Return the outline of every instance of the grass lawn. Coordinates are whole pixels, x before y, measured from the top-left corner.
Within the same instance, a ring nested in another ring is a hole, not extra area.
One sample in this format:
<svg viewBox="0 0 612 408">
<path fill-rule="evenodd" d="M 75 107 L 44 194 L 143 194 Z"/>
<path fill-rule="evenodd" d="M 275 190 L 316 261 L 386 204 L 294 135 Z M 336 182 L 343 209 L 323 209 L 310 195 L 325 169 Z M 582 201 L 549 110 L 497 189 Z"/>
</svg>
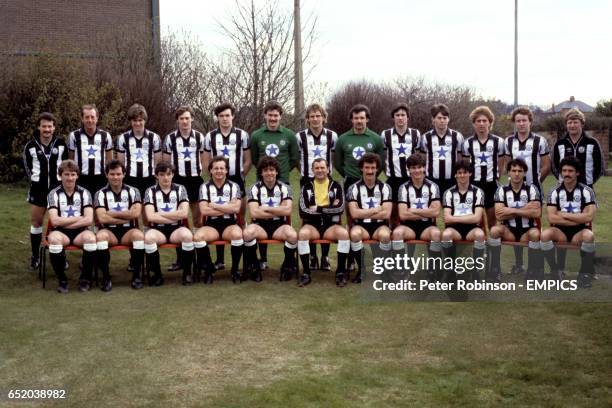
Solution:
<svg viewBox="0 0 612 408">
<path fill-rule="evenodd" d="M 179 274 L 166 273 L 168 285 L 135 292 L 129 288 L 125 254 L 113 254 L 113 291 L 107 294 L 95 289 L 84 295 L 76 291 L 78 256 L 70 253 L 71 292 L 66 296 L 57 295 L 52 271 L 47 291 L 42 290 L 34 272 L 29 271 L 29 207 L 24 201 L 26 185 L 0 186 L 0 302 L 0 406 L 10 405 L 5 396 L 8 389 L 65 389 L 67 397 L 56 405 L 82 406 L 324 406 L 491 406 L 608 407 L 612 405 L 612 303 L 516 302 L 396 302 L 371 301 L 357 285 L 336 289 L 331 273 L 315 272 L 312 285 L 300 289 L 293 283 L 279 283 L 275 270 L 264 274 L 264 282 L 232 285 L 226 270 L 212 286 L 181 287 Z M 601 179 L 596 188 L 600 205 L 594 230 L 599 242 L 612 242 L 612 178 Z M 269 258 L 273 268 L 279 267 L 282 248 L 270 245 Z M 175 256 L 166 250 L 161 262 L 167 265 Z M 35 403 L 14 403 L 21 407 Z"/>
</svg>

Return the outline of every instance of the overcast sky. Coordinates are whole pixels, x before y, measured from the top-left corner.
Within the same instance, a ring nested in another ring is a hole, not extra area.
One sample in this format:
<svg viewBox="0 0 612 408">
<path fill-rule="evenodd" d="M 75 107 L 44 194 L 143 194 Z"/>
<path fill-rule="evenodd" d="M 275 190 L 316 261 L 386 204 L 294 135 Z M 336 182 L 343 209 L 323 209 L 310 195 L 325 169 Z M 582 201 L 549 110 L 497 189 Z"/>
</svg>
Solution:
<svg viewBox="0 0 612 408">
<path fill-rule="evenodd" d="M 424 77 L 430 80 L 471 86 L 484 97 L 494 97 L 509 103 L 513 103 L 513 78 L 514 0 L 441 0 L 427 1 L 381 0 L 302 0 L 302 21 L 314 12 L 318 19 L 317 50 L 312 60 L 316 65 L 310 77 L 311 81 L 326 81 L 333 88 L 350 79 L 390 80 L 402 76 Z M 526 104 L 532 103 L 547 108 L 552 104 L 567 100 L 571 95 L 594 106 L 598 100 L 612 98 L 612 0 L 519 0 L 519 103 Z M 160 0 L 162 35 L 169 29 L 184 29 L 199 37 L 209 54 L 229 44 L 219 33 L 216 21 L 223 21 L 235 6 L 235 0 Z M 292 11 L 293 0 L 278 0 L 280 6 Z"/>
</svg>

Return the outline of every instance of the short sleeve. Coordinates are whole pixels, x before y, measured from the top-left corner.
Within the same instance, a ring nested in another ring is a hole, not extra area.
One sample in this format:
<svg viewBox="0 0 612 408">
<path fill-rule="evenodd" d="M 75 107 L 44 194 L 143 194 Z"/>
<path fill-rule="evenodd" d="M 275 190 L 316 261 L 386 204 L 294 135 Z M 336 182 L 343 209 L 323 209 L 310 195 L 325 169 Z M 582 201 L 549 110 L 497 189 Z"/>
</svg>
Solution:
<svg viewBox="0 0 612 408">
<path fill-rule="evenodd" d="M 432 182 L 430 188 L 430 202 L 432 201 L 436 201 L 441 199 L 440 189 L 438 185 L 437 184 Z"/>
<path fill-rule="evenodd" d="M 357 183 L 354 184 L 349 187 L 349 189 L 347 195 L 347 201 L 351 202 L 352 201 L 357 201 L 358 191 Z"/>
<path fill-rule="evenodd" d="M 144 205 L 152 205 L 154 204 L 153 195 L 153 187 L 150 187 L 146 189 L 144 197 Z"/>
<path fill-rule="evenodd" d="M 177 185 L 179 186 L 178 197 L 178 204 L 180 204 L 184 202 L 189 202 L 188 196 L 186 188 L 182 185 Z"/>
<path fill-rule="evenodd" d="M 548 155 L 550 151 L 547 139 L 544 137 L 540 136 L 541 140 L 541 144 L 540 142 L 539 147 L 540 152 L 539 153 L 541 156 Z"/>
<path fill-rule="evenodd" d="M 443 207 L 446 208 L 452 208 L 452 194 L 451 190 L 446 190 L 444 194 L 443 201 Z"/>
<path fill-rule="evenodd" d="M 92 205 L 92 197 L 90 192 L 86 189 L 84 189 L 82 195 L 82 202 L 83 200 L 82 207 L 84 208 L 93 206 Z"/>
<path fill-rule="evenodd" d="M 585 205 L 597 204 L 594 191 L 590 187 L 586 186 L 585 187 L 582 193 L 585 201 Z"/>
<path fill-rule="evenodd" d="M 153 137 L 153 152 L 156 153 L 160 152 L 161 150 L 161 139 L 159 135 L 158 134 L 154 134 Z"/>
<path fill-rule="evenodd" d="M 202 183 L 199 190 L 199 201 L 211 202 L 210 201 L 210 199 L 208 193 L 207 183 Z"/>
<path fill-rule="evenodd" d="M 281 201 L 286 200 L 292 200 L 292 190 L 290 185 L 288 184 L 283 184 L 281 190 Z"/>
<path fill-rule="evenodd" d="M 529 201 L 540 201 L 540 192 L 538 188 L 534 185 L 530 185 L 529 192 Z"/>
<path fill-rule="evenodd" d="M 100 190 L 101 191 L 96 192 L 94 199 L 94 207 L 97 208 L 105 208 L 105 197 L 104 191 Z"/>
<path fill-rule="evenodd" d="M 212 148 L 211 147 L 211 141 L 212 137 L 211 136 L 211 132 L 210 132 L 206 134 L 204 138 L 204 151 L 209 152 L 211 152 Z"/>
<path fill-rule="evenodd" d="M 245 131 L 243 129 L 241 133 L 241 137 L 242 149 L 244 150 L 248 150 L 251 148 L 250 143 L 251 136 Z"/>
<path fill-rule="evenodd" d="M 139 190 L 133 187 L 130 187 L 129 192 L 130 195 L 132 200 L 132 205 L 137 203 L 141 203 L 141 196 Z"/>
<path fill-rule="evenodd" d="M 408 190 L 406 184 L 402 184 L 399 188 L 398 193 L 398 203 L 402 203 L 409 204 L 408 201 Z"/>
<path fill-rule="evenodd" d="M 125 138 L 124 134 L 122 134 L 117 137 L 116 147 L 115 145 L 115 151 L 120 153 L 124 153 L 126 149 L 125 142 Z"/>
<path fill-rule="evenodd" d="M 76 149 L 76 139 L 75 132 L 71 132 L 69 135 L 68 140 L 68 149 L 71 151 L 75 151 Z"/>
<path fill-rule="evenodd" d="M 391 202 L 392 200 L 391 188 L 390 187 L 388 184 L 384 183 L 382 189 L 382 198 L 381 202 L 383 203 L 387 202 Z"/>
<path fill-rule="evenodd" d="M 58 198 L 56 193 L 54 190 L 50 192 L 47 197 L 47 209 L 58 209 Z"/>
<path fill-rule="evenodd" d="M 109 134 L 111 133 L 106 132 L 106 146 L 105 150 L 108 151 L 113 150 L 113 143 L 112 136 Z"/>
<path fill-rule="evenodd" d="M 476 190 L 476 201 L 475 206 L 478 207 L 484 207 L 485 202 L 484 197 L 484 192 L 482 189 L 478 188 Z"/>
<path fill-rule="evenodd" d="M 558 193 L 556 188 L 554 188 L 548 193 L 547 205 L 551 205 L 556 206 L 558 205 Z"/>
<path fill-rule="evenodd" d="M 503 186 L 499 186 L 496 191 L 494 197 L 494 201 L 497 203 L 504 203 L 505 205 L 505 195 Z"/>
<path fill-rule="evenodd" d="M 247 201 L 250 202 L 259 202 L 258 195 L 259 197 L 258 191 L 257 184 L 255 184 L 252 186 L 247 191 Z"/>
</svg>

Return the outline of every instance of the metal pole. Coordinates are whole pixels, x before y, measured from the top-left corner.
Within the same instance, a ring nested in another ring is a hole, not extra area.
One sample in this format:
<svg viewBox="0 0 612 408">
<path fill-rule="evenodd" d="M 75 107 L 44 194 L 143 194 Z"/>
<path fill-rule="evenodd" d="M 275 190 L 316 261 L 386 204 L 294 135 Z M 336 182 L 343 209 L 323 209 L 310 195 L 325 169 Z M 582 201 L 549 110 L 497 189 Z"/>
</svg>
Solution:
<svg viewBox="0 0 612 408">
<path fill-rule="evenodd" d="M 515 27 L 514 34 L 514 107 L 518 107 L 518 0 L 515 0 L 515 4 L 514 23 Z"/>
<path fill-rule="evenodd" d="M 299 124 L 300 129 L 305 127 L 305 122 L 303 118 L 304 112 L 304 95 L 303 80 L 302 57 L 301 31 L 300 14 L 300 0 L 294 0 L 294 94 L 295 92 L 294 101 L 294 108 L 295 122 Z"/>
</svg>

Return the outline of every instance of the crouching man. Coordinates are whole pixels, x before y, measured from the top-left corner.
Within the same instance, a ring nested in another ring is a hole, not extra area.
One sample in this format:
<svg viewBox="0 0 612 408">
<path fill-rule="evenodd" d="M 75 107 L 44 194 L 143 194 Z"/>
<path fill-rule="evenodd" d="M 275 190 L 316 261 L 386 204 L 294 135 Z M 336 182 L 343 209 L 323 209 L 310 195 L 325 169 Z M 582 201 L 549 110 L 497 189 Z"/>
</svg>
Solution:
<svg viewBox="0 0 612 408">
<path fill-rule="evenodd" d="M 133 274 L 131 285 L 134 290 L 144 288 L 141 279 L 141 271 L 144 260 L 144 233 L 137 226 L 137 220 L 141 216 L 142 206 L 139 190 L 123 183 L 125 175 L 125 166 L 119 160 L 112 160 L 105 165 L 105 172 L 108 184 L 95 194 L 95 211 L 98 222 L 102 224 L 102 228 L 96 233 L 97 246 L 96 265 L 102 270 L 103 280 L 102 290 L 107 292 L 112 290 L 112 283 L 110 273 L 110 254 L 109 247 L 115 246 L 119 244 L 133 247 L 131 252 L 132 258 Z"/>
<path fill-rule="evenodd" d="M 152 283 L 155 287 L 163 285 L 164 281 L 161 271 L 158 246 L 167 242 L 180 245 L 183 263 L 182 285 L 188 285 L 192 284 L 192 269 L 194 250 L 193 236 L 191 231 L 183 225 L 183 220 L 188 219 L 189 209 L 189 200 L 185 186 L 173 183 L 174 167 L 168 162 L 162 161 L 156 165 L 155 170 L 156 185 L 146 189 L 144 203 L 146 218 L 150 225 L 145 234 L 145 250 L 149 270 L 154 273 Z"/>
<path fill-rule="evenodd" d="M 541 247 L 544 255 L 551 268 L 553 279 L 559 279 L 563 278 L 559 272 L 558 260 L 555 259 L 554 243 L 565 243 L 570 242 L 575 245 L 580 245 L 581 263 L 578 275 L 578 286 L 585 288 L 591 287 L 591 282 L 594 271 L 595 245 L 595 237 L 589 225 L 593 221 L 597 207 L 595 195 L 592 189 L 584 184 L 578 182 L 579 172 L 582 165 L 577 158 L 570 156 L 560 161 L 561 176 L 564 181 L 550 192 L 547 201 L 547 212 L 549 223 L 552 225 L 541 233 Z"/>
<path fill-rule="evenodd" d="M 83 248 L 82 269 L 79 281 L 79 291 L 86 292 L 90 290 L 96 245 L 96 235 L 88 229 L 93 223 L 93 214 L 92 199 L 88 190 L 76 184 L 79 174 L 78 165 L 72 160 L 63 160 L 57 170 L 62 184 L 50 191 L 48 198 L 48 205 L 49 219 L 54 229 L 48 235 L 50 261 L 59 282 L 57 291 L 64 294 L 68 292 L 68 280 L 64 270 L 66 259 L 64 247 L 74 245 Z"/>
<path fill-rule="evenodd" d="M 362 240 L 374 239 L 379 241 L 379 247 L 382 252 L 381 256 L 388 256 L 391 248 L 391 231 L 389 227 L 389 222 L 392 210 L 392 195 L 390 186 L 376 178 L 381 169 L 381 161 L 379 155 L 372 153 L 366 153 L 358 160 L 358 165 L 362 173 L 362 179 L 350 186 L 347 195 L 349 213 L 355 224 L 350 228 L 351 253 L 358 265 L 358 272 L 351 282 L 356 283 L 362 283 Z"/>
<path fill-rule="evenodd" d="M 262 281 L 262 271 L 256 255 L 256 246 L 257 240 L 275 239 L 285 242 L 284 253 L 285 257 L 280 272 L 280 281 L 290 281 L 296 269 L 295 253 L 297 246 L 297 233 L 288 222 L 292 207 L 292 195 L 291 186 L 277 179 L 280 173 L 279 163 L 274 157 L 264 156 L 259 160 L 257 168 L 257 176 L 259 181 L 248 190 L 248 207 L 252 223 L 245 228 L 243 234 L 245 245 L 245 261 L 247 273 L 254 281 L 258 282 Z"/>
<path fill-rule="evenodd" d="M 304 271 L 299 282 L 300 287 L 307 285 L 311 282 L 310 257 L 310 248 L 309 241 L 315 239 L 333 240 L 338 242 L 337 255 L 338 262 L 336 274 L 336 284 L 341 286 L 345 280 L 346 261 L 350 246 L 348 231 L 340 224 L 342 215 L 344 211 L 344 195 L 341 185 L 331 178 L 327 161 L 322 158 L 315 158 L 312 165 L 314 180 L 306 180 L 301 190 L 299 212 L 304 223 L 298 234 L 298 250 Z"/>
</svg>

